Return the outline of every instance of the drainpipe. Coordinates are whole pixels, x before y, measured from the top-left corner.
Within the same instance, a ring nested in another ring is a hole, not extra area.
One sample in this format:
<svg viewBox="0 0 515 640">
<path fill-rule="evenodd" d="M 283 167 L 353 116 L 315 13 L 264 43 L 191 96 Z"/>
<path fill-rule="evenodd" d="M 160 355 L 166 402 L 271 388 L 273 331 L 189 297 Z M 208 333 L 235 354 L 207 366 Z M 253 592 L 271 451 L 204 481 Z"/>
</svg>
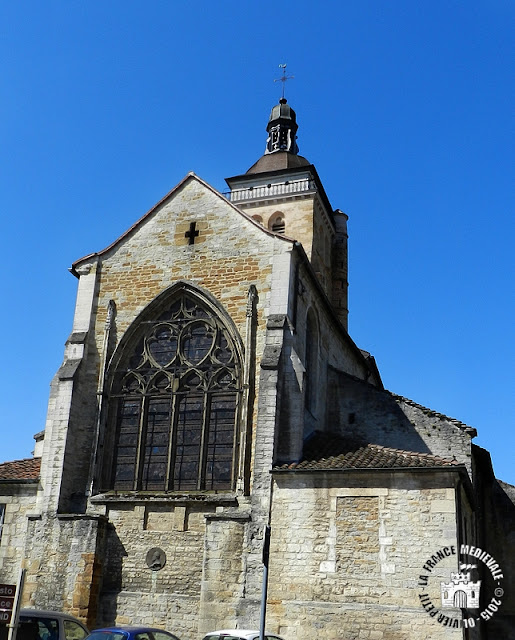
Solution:
<svg viewBox="0 0 515 640">
<path fill-rule="evenodd" d="M 273 477 L 270 477 L 270 484 L 269 508 L 268 517 L 268 522 L 263 531 L 263 548 L 262 552 L 263 572 L 262 593 L 260 617 L 260 633 L 259 640 L 264 640 L 266 624 L 266 612 L 268 588 L 268 576 L 270 549 L 271 527 L 271 516 L 273 492 Z"/>
</svg>

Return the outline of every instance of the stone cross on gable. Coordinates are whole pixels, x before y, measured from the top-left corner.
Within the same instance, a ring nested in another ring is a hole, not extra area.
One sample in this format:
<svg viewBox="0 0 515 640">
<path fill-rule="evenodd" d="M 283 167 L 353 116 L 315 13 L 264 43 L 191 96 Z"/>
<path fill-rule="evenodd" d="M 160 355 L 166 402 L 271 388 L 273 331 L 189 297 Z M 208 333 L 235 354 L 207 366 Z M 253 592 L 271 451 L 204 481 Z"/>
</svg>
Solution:
<svg viewBox="0 0 515 640">
<path fill-rule="evenodd" d="M 190 226 L 189 231 L 185 231 L 185 237 L 189 240 L 188 244 L 192 246 L 195 242 L 195 238 L 199 236 L 199 232 L 196 228 L 196 223 L 195 221 L 190 223 Z"/>
</svg>

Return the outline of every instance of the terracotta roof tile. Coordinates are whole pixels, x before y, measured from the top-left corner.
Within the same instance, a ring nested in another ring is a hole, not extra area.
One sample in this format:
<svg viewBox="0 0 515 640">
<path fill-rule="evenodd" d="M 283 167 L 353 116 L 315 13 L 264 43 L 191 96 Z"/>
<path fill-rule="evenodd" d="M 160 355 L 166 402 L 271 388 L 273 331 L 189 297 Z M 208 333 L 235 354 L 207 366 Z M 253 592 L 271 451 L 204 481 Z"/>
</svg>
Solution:
<svg viewBox="0 0 515 640">
<path fill-rule="evenodd" d="M 459 465 L 457 461 L 440 457 L 425 453 L 400 450 L 320 432 L 316 432 L 305 444 L 302 458 L 299 462 L 287 463 L 274 467 L 275 470 L 287 470 L 292 469 L 309 471 L 314 470 L 370 469 L 386 468 L 390 469 L 409 468 L 426 468 Z"/>
<path fill-rule="evenodd" d="M 36 480 L 39 478 L 41 458 L 29 458 L 25 459 L 0 463 L 0 481 L 17 480 Z"/>
</svg>

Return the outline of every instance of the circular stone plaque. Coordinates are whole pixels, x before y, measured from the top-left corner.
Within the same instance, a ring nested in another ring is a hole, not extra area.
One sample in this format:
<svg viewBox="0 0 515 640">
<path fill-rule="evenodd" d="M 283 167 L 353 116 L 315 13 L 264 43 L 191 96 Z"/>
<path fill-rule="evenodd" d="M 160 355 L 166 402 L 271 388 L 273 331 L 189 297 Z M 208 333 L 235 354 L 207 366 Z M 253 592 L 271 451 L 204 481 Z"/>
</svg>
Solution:
<svg viewBox="0 0 515 640">
<path fill-rule="evenodd" d="M 166 562 L 166 556 L 165 552 L 161 549 L 156 547 L 157 548 L 152 548 L 147 552 L 146 559 L 146 563 L 149 569 L 156 571 L 160 570 L 165 566 Z"/>
</svg>

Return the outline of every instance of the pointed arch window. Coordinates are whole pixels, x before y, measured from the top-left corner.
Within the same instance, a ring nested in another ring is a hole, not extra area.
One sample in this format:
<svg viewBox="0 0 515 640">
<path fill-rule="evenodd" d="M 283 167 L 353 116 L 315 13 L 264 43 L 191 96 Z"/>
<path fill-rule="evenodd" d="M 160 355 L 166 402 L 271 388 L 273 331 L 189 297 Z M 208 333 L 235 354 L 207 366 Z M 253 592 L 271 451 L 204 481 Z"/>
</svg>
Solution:
<svg viewBox="0 0 515 640">
<path fill-rule="evenodd" d="M 140 321 L 133 339 L 124 350 L 114 374 L 110 399 L 110 419 L 115 428 L 115 453 L 111 486 L 115 490 L 172 491 L 227 490 L 233 488 L 237 453 L 237 419 L 241 386 L 241 367 L 235 342 L 225 323 L 211 308 L 190 292 L 184 290 L 153 318 Z"/>
</svg>

